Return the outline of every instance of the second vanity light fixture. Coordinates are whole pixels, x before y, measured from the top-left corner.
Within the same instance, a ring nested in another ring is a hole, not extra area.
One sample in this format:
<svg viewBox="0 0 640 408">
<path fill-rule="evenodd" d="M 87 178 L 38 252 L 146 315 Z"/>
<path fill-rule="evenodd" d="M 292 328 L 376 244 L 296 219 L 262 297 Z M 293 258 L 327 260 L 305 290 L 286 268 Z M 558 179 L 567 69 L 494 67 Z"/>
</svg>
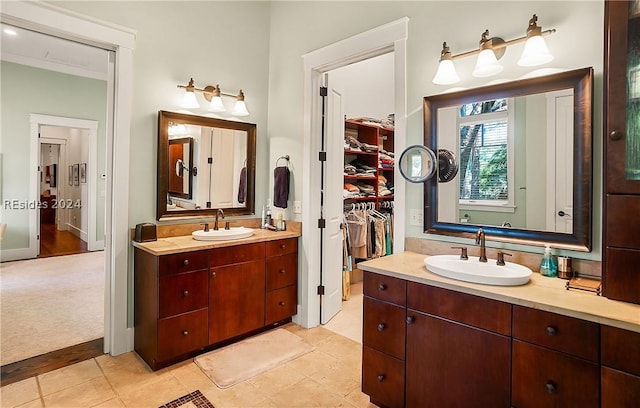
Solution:
<svg viewBox="0 0 640 408">
<path fill-rule="evenodd" d="M 178 88 L 185 89 L 184 99 L 183 97 L 182 107 L 189 109 L 195 109 L 200 108 L 200 106 L 195 95 L 195 92 L 202 93 L 205 99 L 209 102 L 209 106 L 208 110 L 214 112 L 225 112 L 226 110 L 222 100 L 221 95 L 231 96 L 236 98 L 236 101 L 232 110 L 231 114 L 235 116 L 245 116 L 249 115 L 244 99 L 244 94 L 241 89 L 238 94 L 233 94 L 221 91 L 219 85 L 213 86 L 209 85 L 202 89 L 195 87 L 192 77 L 187 85 L 178 85 Z"/>
<path fill-rule="evenodd" d="M 502 57 L 508 46 L 526 41 L 523 52 L 518 62 L 518 66 L 538 66 L 553 61 L 553 55 L 548 51 L 543 36 L 555 33 L 555 29 L 543 31 L 537 24 L 537 14 L 530 19 L 525 36 L 506 41 L 499 37 L 489 37 L 489 30 L 485 30 L 482 34 L 478 49 L 452 55 L 448 45 L 444 41 L 438 68 L 432 82 L 441 85 L 447 85 L 454 84 L 460 81 L 453 62 L 454 59 L 465 57 L 478 54 L 478 58 L 472 74 L 475 77 L 487 77 L 502 72 L 503 66 L 497 61 Z"/>
</svg>

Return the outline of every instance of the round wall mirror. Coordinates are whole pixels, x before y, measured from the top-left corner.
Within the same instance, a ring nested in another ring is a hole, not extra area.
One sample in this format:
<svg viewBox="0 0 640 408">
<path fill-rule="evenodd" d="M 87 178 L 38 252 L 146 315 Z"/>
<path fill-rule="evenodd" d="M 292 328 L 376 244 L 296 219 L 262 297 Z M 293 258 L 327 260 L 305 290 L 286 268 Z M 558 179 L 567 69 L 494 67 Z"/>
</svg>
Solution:
<svg viewBox="0 0 640 408">
<path fill-rule="evenodd" d="M 399 170 L 404 179 L 413 183 L 420 183 L 425 181 L 434 176 L 437 170 L 437 159 L 435 153 L 430 149 L 422 145 L 413 145 L 405 149 L 402 153 L 399 160 Z"/>
</svg>

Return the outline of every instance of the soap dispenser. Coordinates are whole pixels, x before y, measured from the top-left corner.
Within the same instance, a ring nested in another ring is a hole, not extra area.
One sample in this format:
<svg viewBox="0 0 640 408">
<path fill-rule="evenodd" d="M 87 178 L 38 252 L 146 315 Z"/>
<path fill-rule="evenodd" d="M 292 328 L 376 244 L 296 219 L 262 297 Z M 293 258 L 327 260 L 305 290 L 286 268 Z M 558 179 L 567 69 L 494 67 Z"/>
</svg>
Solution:
<svg viewBox="0 0 640 408">
<path fill-rule="evenodd" d="M 541 275 L 549 277 L 557 277 L 557 265 L 555 259 L 551 253 L 551 249 L 549 245 L 545 245 L 545 249 L 543 257 L 540 266 L 540 271 Z"/>
</svg>

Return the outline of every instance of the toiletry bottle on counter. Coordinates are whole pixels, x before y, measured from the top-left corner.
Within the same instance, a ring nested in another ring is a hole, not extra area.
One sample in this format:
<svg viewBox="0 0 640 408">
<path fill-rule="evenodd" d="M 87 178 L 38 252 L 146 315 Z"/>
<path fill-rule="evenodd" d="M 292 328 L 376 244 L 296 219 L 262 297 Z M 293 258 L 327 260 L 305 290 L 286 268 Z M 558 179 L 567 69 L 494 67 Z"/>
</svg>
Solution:
<svg viewBox="0 0 640 408">
<path fill-rule="evenodd" d="M 272 219 L 271 210 L 269 206 L 267 206 L 267 213 L 265 221 L 264 226 L 268 225 L 272 225 Z"/>
<path fill-rule="evenodd" d="M 549 245 L 545 245 L 545 249 L 543 257 L 540 266 L 540 271 L 541 275 L 549 277 L 557 277 L 557 265 L 551 253 L 551 249 Z"/>
</svg>

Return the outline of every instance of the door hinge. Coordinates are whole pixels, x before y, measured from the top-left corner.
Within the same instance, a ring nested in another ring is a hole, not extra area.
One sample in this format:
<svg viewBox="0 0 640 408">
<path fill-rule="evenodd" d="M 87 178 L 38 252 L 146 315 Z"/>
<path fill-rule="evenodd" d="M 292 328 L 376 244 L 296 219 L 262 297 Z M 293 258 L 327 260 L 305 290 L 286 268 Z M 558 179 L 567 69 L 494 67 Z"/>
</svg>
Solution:
<svg viewBox="0 0 640 408">
<path fill-rule="evenodd" d="M 319 285 L 317 288 L 317 294 L 320 295 L 324 295 L 325 293 L 325 287 L 323 285 Z"/>
<path fill-rule="evenodd" d="M 206 208 L 211 208 L 211 202 L 206 202 Z"/>
<path fill-rule="evenodd" d="M 319 161 L 324 162 L 327 160 L 327 155 L 325 151 L 320 151 L 319 154 Z"/>
<path fill-rule="evenodd" d="M 326 87 L 320 87 L 320 96 L 323 97 L 327 96 L 328 92 L 328 88 Z"/>
<path fill-rule="evenodd" d="M 207 159 L 207 163 L 209 164 L 213 164 L 213 157 L 208 157 Z"/>
<path fill-rule="evenodd" d="M 321 229 L 325 228 L 326 226 L 326 220 L 322 218 L 318 219 L 318 228 Z"/>
</svg>

